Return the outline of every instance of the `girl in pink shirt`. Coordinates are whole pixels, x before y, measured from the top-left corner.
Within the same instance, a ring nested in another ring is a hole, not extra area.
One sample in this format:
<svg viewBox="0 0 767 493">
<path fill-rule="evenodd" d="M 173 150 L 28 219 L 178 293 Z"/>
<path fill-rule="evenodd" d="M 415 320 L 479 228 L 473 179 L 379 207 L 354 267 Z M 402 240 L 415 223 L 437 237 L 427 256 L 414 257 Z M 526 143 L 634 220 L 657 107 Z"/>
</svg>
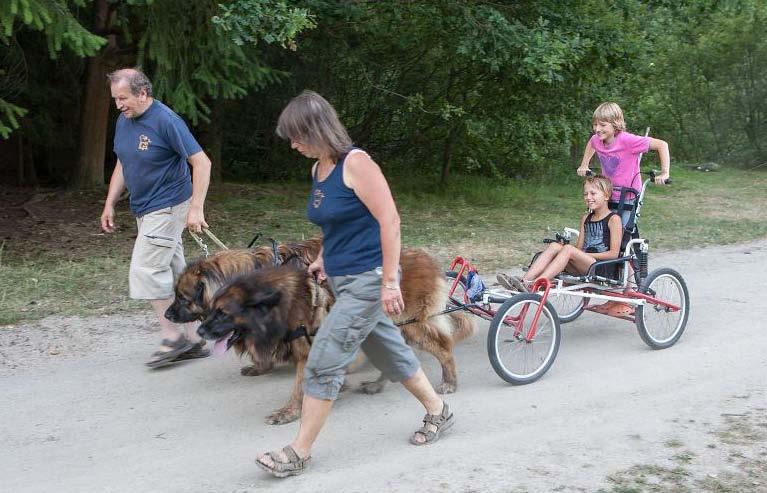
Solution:
<svg viewBox="0 0 767 493">
<path fill-rule="evenodd" d="M 589 168 L 589 163 L 596 152 L 601 164 L 602 174 L 609 178 L 613 184 L 614 190 L 610 203 L 610 208 L 616 210 L 620 196 L 620 187 L 629 187 L 640 191 L 642 181 L 639 166 L 639 154 L 652 150 L 659 152 L 661 172 L 655 179 L 655 184 L 662 184 L 669 178 L 670 158 L 668 145 L 666 141 L 649 137 L 637 136 L 626 131 L 626 126 L 622 110 L 616 103 L 607 102 L 601 104 L 595 111 L 593 117 L 593 124 L 594 134 L 587 143 L 583 158 L 580 166 L 577 170 L 578 175 L 585 176 Z M 635 198 L 630 195 L 625 197 L 626 201 L 631 201 Z"/>
<path fill-rule="evenodd" d="M 585 176 L 589 169 L 589 163 L 596 152 L 600 162 L 603 175 L 609 178 L 613 186 L 613 192 L 608 205 L 609 209 L 619 213 L 624 227 L 629 219 L 631 207 L 618 211 L 621 192 L 621 188 L 631 188 L 641 192 L 642 179 L 640 174 L 639 155 L 650 150 L 658 152 L 662 171 L 655 177 L 655 183 L 661 185 L 669 178 L 670 160 L 669 148 L 666 141 L 649 137 L 638 136 L 627 132 L 623 112 L 616 103 L 606 102 L 599 105 L 592 116 L 594 134 L 588 141 L 581 164 L 577 170 L 578 175 Z M 632 306 L 619 302 L 609 301 L 596 310 L 616 316 L 632 315 L 635 311 Z M 635 198 L 634 194 L 625 194 L 624 205 L 633 205 Z"/>
</svg>

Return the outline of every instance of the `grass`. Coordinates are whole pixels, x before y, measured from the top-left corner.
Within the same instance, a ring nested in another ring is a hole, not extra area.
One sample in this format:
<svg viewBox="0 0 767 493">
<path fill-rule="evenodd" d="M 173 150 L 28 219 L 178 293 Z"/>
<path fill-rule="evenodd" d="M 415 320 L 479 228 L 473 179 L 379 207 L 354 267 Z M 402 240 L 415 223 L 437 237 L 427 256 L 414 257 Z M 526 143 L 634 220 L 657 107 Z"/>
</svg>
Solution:
<svg viewBox="0 0 767 493">
<path fill-rule="evenodd" d="M 425 248 L 446 267 L 456 254 L 470 258 L 482 271 L 517 270 L 540 248 L 549 228 L 560 230 L 565 226 L 577 227 L 583 208 L 578 177 L 549 182 L 506 182 L 485 178 L 455 176 L 449 185 L 441 186 L 424 178 L 398 179 L 391 186 L 401 214 L 403 245 Z M 115 236 L 82 234 L 70 244 L 53 235 L 60 243 L 39 251 L 25 245 L 25 238 L 13 237 L 0 243 L 0 326 L 52 315 L 101 315 L 133 310 L 146 304 L 127 299 L 127 269 L 134 230 L 130 226 Z M 735 170 L 706 173 L 689 171 L 680 166 L 673 168 L 674 186 L 650 188 L 640 221 L 642 236 L 650 239 L 652 249 L 668 250 L 737 242 L 767 237 L 767 222 L 760 217 L 767 206 L 767 173 Z M 206 217 L 214 233 L 230 247 L 245 247 L 258 232 L 262 244 L 270 237 L 282 242 L 317 235 L 318 229 L 304 218 L 309 183 L 243 185 L 228 183 L 214 186 L 208 194 Z M 88 216 L 97 217 L 98 196 L 68 195 L 69 204 L 81 199 Z M 187 258 L 194 258 L 201 254 L 195 243 L 186 237 Z M 45 228 L 67 232 L 66 224 L 57 225 L 54 209 Z M 117 221 L 127 226 L 132 220 L 123 203 Z"/>
<path fill-rule="evenodd" d="M 721 447 L 714 444 L 707 444 L 707 450 L 699 454 L 689 450 L 680 451 L 660 464 L 636 464 L 608 475 L 605 479 L 607 487 L 597 490 L 602 493 L 633 493 L 656 492 L 678 493 L 689 492 L 733 493 L 767 491 L 767 450 L 764 446 L 764 434 L 757 429 L 767 427 L 767 412 L 762 408 L 756 408 L 753 413 L 725 416 L 724 423 L 712 434 L 719 440 Z M 664 446 L 675 449 L 684 445 L 677 438 L 664 441 Z M 704 461 L 700 455 L 706 456 Z"/>
</svg>

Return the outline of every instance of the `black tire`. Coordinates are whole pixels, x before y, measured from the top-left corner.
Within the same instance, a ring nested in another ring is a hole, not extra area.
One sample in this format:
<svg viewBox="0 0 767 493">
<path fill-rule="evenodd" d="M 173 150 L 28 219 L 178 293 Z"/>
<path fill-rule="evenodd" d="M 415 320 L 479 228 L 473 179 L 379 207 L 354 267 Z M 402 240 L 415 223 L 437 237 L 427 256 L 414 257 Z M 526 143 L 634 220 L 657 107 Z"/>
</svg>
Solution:
<svg viewBox="0 0 767 493">
<path fill-rule="evenodd" d="M 535 337 L 531 342 L 521 334 L 527 335 L 536 311 L 540 305 L 541 297 L 533 293 L 520 293 L 504 302 L 491 322 L 487 340 L 487 351 L 493 369 L 505 381 L 515 385 L 522 385 L 534 382 L 546 373 L 555 360 L 561 342 L 561 331 L 558 317 L 553 307 L 547 302 L 544 306 L 539 319 Z M 518 331 L 509 323 L 507 317 L 519 315 L 523 309 L 528 310 L 521 320 L 522 330 Z M 536 352 L 536 346 L 540 346 L 543 351 Z M 524 368 L 516 369 L 515 364 L 520 364 Z"/>
<path fill-rule="evenodd" d="M 685 281 L 677 271 L 669 268 L 661 268 L 651 272 L 643 282 L 639 291 L 653 296 L 665 302 L 679 306 L 680 310 L 673 312 L 656 305 L 648 303 L 636 307 L 635 319 L 638 332 L 643 341 L 653 349 L 663 349 L 673 346 L 681 336 L 685 329 L 689 314 L 689 293 Z"/>
</svg>

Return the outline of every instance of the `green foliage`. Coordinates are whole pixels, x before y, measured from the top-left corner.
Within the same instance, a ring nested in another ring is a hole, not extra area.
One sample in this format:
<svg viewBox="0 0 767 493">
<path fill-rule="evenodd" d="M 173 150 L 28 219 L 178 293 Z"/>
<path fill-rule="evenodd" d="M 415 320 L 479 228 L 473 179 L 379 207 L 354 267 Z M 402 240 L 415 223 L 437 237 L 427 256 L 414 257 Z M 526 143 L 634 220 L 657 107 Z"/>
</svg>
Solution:
<svg viewBox="0 0 767 493">
<path fill-rule="evenodd" d="M 497 177 L 537 177 L 544 179 L 573 172 L 590 134 L 590 115 L 598 104 L 609 99 L 623 106 L 629 130 L 638 133 L 651 126 L 653 136 L 670 141 L 673 161 L 684 160 L 764 163 L 767 153 L 761 137 L 767 133 L 767 39 L 762 36 L 767 8 L 764 0 L 686 0 L 681 2 L 625 0 L 608 4 L 598 0 L 495 2 L 484 1 L 346 2 L 307 0 L 301 4 L 311 12 L 318 28 L 302 35 L 302 50 L 271 55 L 271 64 L 292 73 L 292 79 L 253 97 L 230 126 L 225 155 L 237 164 L 238 177 L 279 179 L 294 172 L 295 157 L 273 139 L 274 121 L 288 99 L 304 88 L 316 89 L 335 105 L 357 144 L 370 149 L 389 175 L 436 177 L 451 171 Z M 260 109 L 260 116 L 247 113 L 254 105 Z"/>
<path fill-rule="evenodd" d="M 763 34 L 767 21 L 767 6 L 763 0 L 742 0 L 727 2 L 704 0 L 675 5 L 656 17 L 653 25 L 657 55 L 639 71 L 646 83 L 635 92 L 641 112 L 656 115 L 656 127 L 670 136 L 679 152 L 690 159 L 706 161 L 720 159 L 746 164 L 767 162 L 767 148 L 762 141 L 767 130 L 767 42 Z"/>
<path fill-rule="evenodd" d="M 11 133 L 11 132 L 19 127 L 18 118 L 23 116 L 28 112 L 25 109 L 8 102 L 0 98 L 0 137 L 7 138 Z"/>
<path fill-rule="evenodd" d="M 70 3 L 75 7 L 82 7 L 88 2 L 84 0 L 76 0 L 69 2 L 62 0 L 6 0 L 0 3 L 0 50 L 4 50 L 11 45 L 15 33 L 23 27 L 30 30 L 42 32 L 46 36 L 48 56 L 55 59 L 62 50 L 66 48 L 78 56 L 83 57 L 95 54 L 104 43 L 104 39 L 91 33 L 81 25 L 70 9 Z M 24 70 L 24 64 L 18 64 L 0 69 L 0 138 L 8 138 L 13 130 L 19 128 L 18 119 L 26 114 L 27 110 L 14 103 L 13 98 L 16 94 L 4 94 L 3 90 L 12 85 L 10 81 L 24 77 L 18 72 Z"/>
<path fill-rule="evenodd" d="M 220 13 L 212 17 L 212 23 L 223 33 L 227 34 L 234 43 L 239 46 L 246 44 L 256 45 L 261 41 L 268 43 L 279 43 L 283 48 L 287 47 L 296 50 L 295 37 L 302 31 L 316 26 L 315 22 L 306 9 L 302 9 L 288 6 L 284 0 L 236 0 L 219 6 Z"/>
<path fill-rule="evenodd" d="M 360 2 L 343 3 L 315 0 L 303 2 L 316 18 L 318 28 L 304 35 L 300 52 L 281 54 L 273 64 L 294 73 L 294 82 L 272 90 L 267 96 L 271 104 L 263 104 L 264 95 L 258 96 L 262 117 L 256 121 L 248 114 L 248 124 L 256 126 L 255 134 L 270 136 L 279 110 L 289 98 L 305 87 L 318 90 L 336 106 L 357 144 L 369 148 L 389 172 L 434 176 L 441 172 L 468 172 L 496 176 L 558 175 L 572 157 L 571 143 L 588 136 L 589 115 L 613 80 L 602 67 L 610 65 L 615 72 L 631 65 L 630 54 L 643 51 L 619 40 L 639 27 L 638 21 L 595 31 L 604 5 L 600 2 L 518 2 L 513 5 L 482 1 Z M 267 157 L 282 159 L 274 150 L 272 137 L 256 143 L 233 137 L 227 155 L 239 163 L 258 162 Z M 601 51 L 607 43 L 619 50 L 619 57 L 611 51 Z M 271 166 L 279 174 L 286 166 Z M 636 10 L 639 2 L 628 2 Z"/>
<path fill-rule="evenodd" d="M 252 46 L 259 40 L 295 48 L 294 38 L 300 31 L 313 25 L 306 10 L 290 7 L 282 0 L 238 0 L 220 4 L 216 1 L 189 2 L 184 0 L 166 0 L 159 2 L 148 0 L 124 0 L 108 2 L 122 33 L 117 42 L 124 52 L 135 50 L 136 58 L 128 64 L 137 63 L 144 66 L 153 78 L 157 95 L 196 124 L 199 120 L 208 121 L 211 101 L 218 98 L 241 98 L 251 90 L 284 79 L 285 74 L 265 66 Z M 46 36 L 49 55 L 54 58 L 65 47 L 78 57 L 94 56 L 105 43 L 105 39 L 90 33 L 85 27 L 95 14 L 88 0 L 11 0 L 0 3 L 0 42 L 8 44 L 16 31 L 22 27 L 43 32 Z M 2 73 L 0 73 L 0 96 L 6 103 L 0 112 L 0 134 L 5 136 L 18 125 L 19 107 L 2 92 Z M 75 93 L 80 93 L 82 88 L 76 86 L 69 89 Z M 125 59 L 111 63 L 126 64 Z"/>
<path fill-rule="evenodd" d="M 243 44 L 255 44 L 259 39 L 269 43 L 290 44 L 297 33 L 312 24 L 305 11 L 287 7 L 283 1 L 239 1 L 219 5 L 215 2 L 189 2 L 185 0 L 167 0 L 148 5 L 136 14 L 145 29 L 138 43 L 139 51 L 138 64 L 153 67 L 153 77 L 156 95 L 171 105 L 176 111 L 189 117 L 194 124 L 201 120 L 208 122 L 209 102 L 216 98 L 232 99 L 244 97 L 250 89 L 259 88 L 284 78 L 284 74 L 264 65 L 252 48 Z"/>
<path fill-rule="evenodd" d="M 141 64 L 153 79 L 157 96 L 195 123 L 211 120 L 222 128 L 225 176 L 241 180 L 277 180 L 305 178 L 305 168 L 296 165 L 296 155 L 273 135 L 277 116 L 290 98 L 306 88 L 315 89 L 333 103 L 357 144 L 370 150 L 388 175 L 448 179 L 451 173 L 500 178 L 547 180 L 572 173 L 590 133 L 590 116 L 598 103 L 612 99 L 623 107 L 630 131 L 642 132 L 645 127 L 671 144 L 672 160 L 713 161 L 751 165 L 767 162 L 767 77 L 767 39 L 762 35 L 767 21 L 766 0 L 623 0 L 606 3 L 602 0 L 521 0 L 516 2 L 444 0 L 389 2 L 317 0 L 108 0 L 118 22 L 107 31 L 116 37 L 116 65 Z M 77 140 L 77 129 L 57 130 L 63 115 L 78 115 L 83 65 L 78 59 L 98 49 L 104 41 L 88 32 L 97 5 L 87 0 L 8 0 L 0 3 L 0 50 L 22 38 L 25 58 L 38 63 L 41 53 L 67 58 L 51 62 L 58 94 L 63 93 L 67 108 L 44 89 L 52 81 L 31 62 L 17 65 L 31 81 L 22 94 L 8 90 L 0 71 L 0 127 L 6 136 L 21 114 L 8 108 L 29 108 L 35 119 L 31 132 L 47 129 L 33 144 L 45 148 Z"/>
<path fill-rule="evenodd" d="M 48 52 L 52 58 L 65 47 L 80 56 L 89 56 L 95 54 L 101 46 L 105 43 L 104 39 L 91 33 L 80 24 L 70 9 L 69 3 L 76 7 L 82 7 L 87 4 L 88 0 L 74 0 L 70 2 L 63 0 L 6 0 L 0 4 L 0 41 L 6 44 L 20 22 L 29 29 L 45 32 L 48 42 Z"/>
</svg>

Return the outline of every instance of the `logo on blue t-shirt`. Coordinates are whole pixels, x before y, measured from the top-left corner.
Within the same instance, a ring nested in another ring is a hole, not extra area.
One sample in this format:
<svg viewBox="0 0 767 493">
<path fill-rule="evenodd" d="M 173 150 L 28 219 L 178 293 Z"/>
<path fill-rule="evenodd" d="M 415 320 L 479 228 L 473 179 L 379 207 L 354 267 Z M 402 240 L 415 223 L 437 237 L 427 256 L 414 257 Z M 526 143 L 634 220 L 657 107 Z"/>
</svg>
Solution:
<svg viewBox="0 0 767 493">
<path fill-rule="evenodd" d="M 149 149 L 149 145 L 151 141 L 147 135 L 141 134 L 139 137 L 139 141 L 138 150 L 142 151 L 146 151 Z"/>
</svg>

